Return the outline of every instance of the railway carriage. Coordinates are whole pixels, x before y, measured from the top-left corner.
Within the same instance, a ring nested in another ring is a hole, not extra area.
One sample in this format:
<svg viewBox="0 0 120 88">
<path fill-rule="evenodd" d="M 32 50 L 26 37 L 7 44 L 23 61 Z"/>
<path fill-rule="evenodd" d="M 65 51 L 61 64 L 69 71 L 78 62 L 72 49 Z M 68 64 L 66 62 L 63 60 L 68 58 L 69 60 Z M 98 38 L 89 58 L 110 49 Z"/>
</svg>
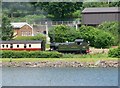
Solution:
<svg viewBox="0 0 120 88">
<path fill-rule="evenodd" d="M 39 50 L 44 51 L 45 49 L 45 42 L 40 40 L 38 41 L 1 41 L 0 45 L 0 49 L 3 50 L 29 50 L 27 51 L 35 50 Z"/>
</svg>

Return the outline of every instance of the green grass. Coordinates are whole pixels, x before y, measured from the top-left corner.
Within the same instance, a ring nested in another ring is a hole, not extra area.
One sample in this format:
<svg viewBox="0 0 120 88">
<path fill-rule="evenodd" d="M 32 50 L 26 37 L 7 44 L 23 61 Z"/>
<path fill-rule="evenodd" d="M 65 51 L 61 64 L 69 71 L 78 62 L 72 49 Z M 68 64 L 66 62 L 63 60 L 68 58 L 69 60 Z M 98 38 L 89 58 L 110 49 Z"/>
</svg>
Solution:
<svg viewBox="0 0 120 88">
<path fill-rule="evenodd" d="M 44 61 L 48 61 L 52 62 L 61 61 L 71 62 L 72 61 L 85 62 L 95 62 L 99 60 L 118 60 L 118 58 L 11 58 L 13 59 L 9 58 L 2 58 L 0 61 L 5 62 L 11 62 L 9 61 L 16 62 L 31 62 Z"/>
<path fill-rule="evenodd" d="M 108 54 L 100 53 L 96 53 L 98 54 L 65 54 L 64 53 L 63 58 L 108 58 Z"/>
<path fill-rule="evenodd" d="M 95 62 L 101 60 L 118 60 L 118 58 L 112 58 L 108 57 L 108 55 L 103 53 L 100 53 L 96 54 L 88 54 L 86 55 L 82 54 L 84 55 L 78 54 L 64 54 L 63 57 L 59 58 L 4 58 L 0 59 L 0 61 L 5 62 L 11 62 L 9 61 L 16 62 L 31 62 L 44 61 L 48 61 L 52 62 L 61 61 L 70 62 L 70 61 L 85 62 Z"/>
</svg>

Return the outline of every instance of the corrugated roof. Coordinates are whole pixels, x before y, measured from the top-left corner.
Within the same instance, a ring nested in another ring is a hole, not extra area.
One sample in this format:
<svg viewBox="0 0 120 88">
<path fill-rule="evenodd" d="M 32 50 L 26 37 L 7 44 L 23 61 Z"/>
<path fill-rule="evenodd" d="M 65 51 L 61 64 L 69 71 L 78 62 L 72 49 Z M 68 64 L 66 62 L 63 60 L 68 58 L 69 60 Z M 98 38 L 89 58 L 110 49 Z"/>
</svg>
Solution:
<svg viewBox="0 0 120 88">
<path fill-rule="evenodd" d="M 17 23 L 12 23 L 10 24 L 14 27 L 12 28 L 20 28 L 24 26 L 25 25 L 27 25 L 31 27 L 32 29 L 32 26 L 25 22 L 15 22 Z"/>
<path fill-rule="evenodd" d="M 95 7 L 93 8 L 86 8 L 81 12 L 84 13 L 102 13 L 103 12 L 105 13 L 114 12 L 112 13 L 116 12 L 120 12 L 120 8 L 118 7 Z"/>
</svg>

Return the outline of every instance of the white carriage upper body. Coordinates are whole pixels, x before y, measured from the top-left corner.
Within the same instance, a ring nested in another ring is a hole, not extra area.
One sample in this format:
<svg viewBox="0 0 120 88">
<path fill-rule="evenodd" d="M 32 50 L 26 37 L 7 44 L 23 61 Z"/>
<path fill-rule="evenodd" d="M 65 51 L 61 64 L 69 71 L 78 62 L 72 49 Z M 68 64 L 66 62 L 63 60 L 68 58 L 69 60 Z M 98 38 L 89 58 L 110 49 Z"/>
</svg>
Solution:
<svg viewBox="0 0 120 88">
<path fill-rule="evenodd" d="M 0 45 L 0 49 L 5 50 L 7 49 L 8 51 L 8 49 L 13 50 L 20 50 L 18 49 L 23 50 L 25 49 L 26 51 L 26 49 L 33 50 L 31 49 L 36 50 L 41 50 L 41 45 L 42 41 L 1 41 Z"/>
</svg>

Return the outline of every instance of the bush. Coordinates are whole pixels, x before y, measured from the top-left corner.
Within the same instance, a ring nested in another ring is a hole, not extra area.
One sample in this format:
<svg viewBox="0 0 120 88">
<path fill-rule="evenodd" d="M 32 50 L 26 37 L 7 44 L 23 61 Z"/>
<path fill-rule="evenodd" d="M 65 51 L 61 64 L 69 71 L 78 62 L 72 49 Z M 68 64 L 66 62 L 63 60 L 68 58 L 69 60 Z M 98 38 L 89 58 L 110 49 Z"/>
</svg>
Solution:
<svg viewBox="0 0 120 88">
<path fill-rule="evenodd" d="M 97 27 L 101 30 L 103 30 L 112 34 L 113 36 L 114 34 L 115 40 L 115 45 L 117 45 L 119 41 L 118 39 L 119 31 L 119 23 L 117 22 L 104 22 Z"/>
<path fill-rule="evenodd" d="M 46 38 L 44 34 L 39 34 L 35 36 L 19 36 L 13 39 L 16 40 L 46 40 Z"/>
<path fill-rule="evenodd" d="M 114 38 L 112 34 L 111 36 L 111 34 L 106 32 L 102 30 L 100 30 L 96 28 L 89 26 L 81 26 L 79 30 L 80 34 L 78 34 L 82 36 L 80 37 L 88 41 L 90 41 L 90 46 L 92 46 L 98 48 L 104 48 L 109 47 L 114 44 Z"/>
<path fill-rule="evenodd" d="M 54 52 L 44 51 L 15 51 L 7 50 L 3 50 L 1 54 L 2 56 L 2 58 L 58 58 L 62 57 L 62 54 L 58 52 L 52 51 Z"/>
<path fill-rule="evenodd" d="M 72 41 L 73 42 L 75 40 L 78 35 L 77 36 L 78 32 L 73 28 L 71 28 L 67 26 L 63 25 L 59 25 L 49 30 L 49 35 L 51 43 L 52 42 L 59 42 Z"/>
<path fill-rule="evenodd" d="M 109 50 L 108 55 L 109 57 L 113 57 L 120 58 L 120 45 L 118 48 L 112 49 Z"/>
</svg>

